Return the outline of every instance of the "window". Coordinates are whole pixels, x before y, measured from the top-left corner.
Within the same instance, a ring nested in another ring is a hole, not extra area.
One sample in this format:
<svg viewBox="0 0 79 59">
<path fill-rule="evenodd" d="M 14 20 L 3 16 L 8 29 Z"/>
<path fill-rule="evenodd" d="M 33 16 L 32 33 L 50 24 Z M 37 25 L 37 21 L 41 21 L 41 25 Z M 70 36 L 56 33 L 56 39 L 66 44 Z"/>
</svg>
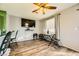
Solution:
<svg viewBox="0 0 79 59">
<path fill-rule="evenodd" d="M 0 36 L 4 35 L 6 32 L 6 12 L 4 11 L 0 11 Z"/>
<path fill-rule="evenodd" d="M 46 21 L 46 32 L 49 34 L 55 34 L 55 18 L 53 18 Z"/>
</svg>

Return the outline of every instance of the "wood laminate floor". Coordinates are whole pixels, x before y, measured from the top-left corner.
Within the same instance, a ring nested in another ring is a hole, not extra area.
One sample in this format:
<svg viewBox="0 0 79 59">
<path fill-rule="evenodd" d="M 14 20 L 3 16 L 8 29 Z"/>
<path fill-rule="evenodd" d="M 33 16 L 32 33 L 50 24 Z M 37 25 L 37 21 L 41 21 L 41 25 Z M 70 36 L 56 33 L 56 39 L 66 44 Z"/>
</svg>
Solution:
<svg viewBox="0 0 79 59">
<path fill-rule="evenodd" d="M 68 49 L 63 47 L 56 49 L 52 46 L 48 46 L 48 42 L 44 41 L 36 40 L 30 40 L 28 41 L 18 42 L 18 46 L 16 46 L 16 45 L 12 47 L 15 49 L 11 50 L 10 55 L 11 56 L 79 56 L 79 53 Z"/>
</svg>

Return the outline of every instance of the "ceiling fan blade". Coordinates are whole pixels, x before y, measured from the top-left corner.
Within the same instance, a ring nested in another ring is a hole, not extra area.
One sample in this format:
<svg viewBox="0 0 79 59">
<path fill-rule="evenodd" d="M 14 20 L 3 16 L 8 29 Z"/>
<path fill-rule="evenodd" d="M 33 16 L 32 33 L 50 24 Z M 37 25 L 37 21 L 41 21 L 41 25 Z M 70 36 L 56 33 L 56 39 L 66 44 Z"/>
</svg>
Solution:
<svg viewBox="0 0 79 59">
<path fill-rule="evenodd" d="M 39 8 L 37 9 L 36 9 L 33 11 L 31 12 L 34 12 L 39 13 L 37 11 L 41 9 Z"/>
<path fill-rule="evenodd" d="M 56 7 L 54 6 L 45 6 L 45 8 L 50 9 L 56 9 Z"/>
<path fill-rule="evenodd" d="M 41 7 L 45 6 L 49 3 L 33 3 L 33 4 L 38 6 Z"/>
<path fill-rule="evenodd" d="M 40 6 L 43 7 L 47 5 L 49 3 L 40 3 Z"/>
<path fill-rule="evenodd" d="M 38 9 L 35 10 L 31 12 L 34 12 L 40 10 Z"/>
<path fill-rule="evenodd" d="M 34 5 L 39 6 L 40 6 L 40 3 L 33 3 Z"/>
<path fill-rule="evenodd" d="M 45 13 L 45 11 L 43 7 L 42 11 L 44 15 Z"/>
<path fill-rule="evenodd" d="M 37 10 L 33 10 L 35 11 L 31 11 L 34 13 L 38 13 Z"/>
</svg>

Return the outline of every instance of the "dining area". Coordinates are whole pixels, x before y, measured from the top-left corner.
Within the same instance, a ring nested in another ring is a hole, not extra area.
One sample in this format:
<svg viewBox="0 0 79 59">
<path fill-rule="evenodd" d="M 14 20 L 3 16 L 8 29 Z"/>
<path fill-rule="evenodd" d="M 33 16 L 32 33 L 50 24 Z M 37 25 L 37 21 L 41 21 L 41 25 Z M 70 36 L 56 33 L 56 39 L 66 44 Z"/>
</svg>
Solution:
<svg viewBox="0 0 79 59">
<path fill-rule="evenodd" d="M 18 30 L 16 31 L 10 31 L 4 35 L 0 37 L 0 54 L 1 56 L 6 55 L 10 55 L 8 54 L 12 51 L 10 50 L 15 50 L 18 46 L 18 43 L 16 39 L 18 34 Z M 48 46 L 53 45 L 54 48 L 58 48 L 61 47 L 58 42 L 60 41 L 57 39 L 56 40 L 56 35 L 55 34 L 51 35 L 47 34 L 40 34 L 34 33 L 33 36 L 33 40 L 32 38 L 33 41 L 38 40 L 44 41 L 49 43 L 47 44 Z M 17 46 L 16 48 L 13 47 Z M 26 40 L 29 41 L 31 40 Z M 13 37 L 13 35 L 14 35 L 14 36 Z M 22 42 L 22 41 L 21 40 L 21 42 Z M 52 45 L 52 43 L 53 43 L 53 44 Z"/>
<path fill-rule="evenodd" d="M 14 32 L 15 31 L 10 31 L 5 34 L 6 35 L 0 36 L 0 56 L 8 56 L 13 46 L 10 45 L 15 42 L 16 46 L 17 45 L 16 36 L 17 38 L 18 31 L 15 32 L 15 36 L 12 36 Z"/>
</svg>

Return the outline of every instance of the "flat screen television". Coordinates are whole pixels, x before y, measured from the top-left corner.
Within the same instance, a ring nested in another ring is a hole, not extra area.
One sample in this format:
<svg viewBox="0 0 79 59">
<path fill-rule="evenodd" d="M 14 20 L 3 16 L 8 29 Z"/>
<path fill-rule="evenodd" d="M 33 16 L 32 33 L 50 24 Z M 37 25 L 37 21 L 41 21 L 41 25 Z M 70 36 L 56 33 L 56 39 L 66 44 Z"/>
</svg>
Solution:
<svg viewBox="0 0 79 59">
<path fill-rule="evenodd" d="M 21 18 L 21 26 L 23 27 L 27 26 L 25 25 L 27 22 L 28 26 L 29 27 L 35 27 L 35 20 L 31 20 L 23 18 Z"/>
</svg>

